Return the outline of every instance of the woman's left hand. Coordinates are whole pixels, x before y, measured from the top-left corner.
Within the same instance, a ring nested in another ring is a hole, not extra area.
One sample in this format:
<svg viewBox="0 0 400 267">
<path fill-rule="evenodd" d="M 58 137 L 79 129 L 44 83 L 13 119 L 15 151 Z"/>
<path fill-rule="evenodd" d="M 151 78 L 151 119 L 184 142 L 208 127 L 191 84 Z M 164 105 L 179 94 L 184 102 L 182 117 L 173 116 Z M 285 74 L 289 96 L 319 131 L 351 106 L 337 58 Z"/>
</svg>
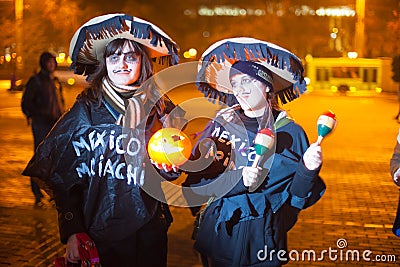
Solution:
<svg viewBox="0 0 400 267">
<path fill-rule="evenodd" d="M 76 234 L 71 234 L 73 235 L 69 236 L 66 246 L 66 261 L 72 263 L 78 263 L 79 259 L 80 261 L 80 256 L 78 246 L 79 248 L 79 242 L 76 236 Z"/>
<path fill-rule="evenodd" d="M 178 172 L 178 166 L 174 165 L 166 165 L 165 163 L 161 163 L 161 164 L 156 162 L 151 159 L 150 158 L 151 163 L 158 169 L 166 171 L 164 172 L 169 172 L 173 171 L 174 172 Z"/>
</svg>

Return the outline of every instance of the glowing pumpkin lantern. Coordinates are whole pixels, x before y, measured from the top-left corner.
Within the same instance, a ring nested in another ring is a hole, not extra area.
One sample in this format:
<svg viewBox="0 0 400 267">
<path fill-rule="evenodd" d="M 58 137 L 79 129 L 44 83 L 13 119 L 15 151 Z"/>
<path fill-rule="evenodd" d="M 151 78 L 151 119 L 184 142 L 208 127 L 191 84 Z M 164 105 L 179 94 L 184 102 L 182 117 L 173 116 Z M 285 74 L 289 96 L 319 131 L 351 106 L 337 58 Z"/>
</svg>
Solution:
<svg viewBox="0 0 400 267">
<path fill-rule="evenodd" d="M 160 164 L 164 163 L 168 166 L 174 165 L 179 166 L 185 163 L 189 158 L 191 154 L 192 150 L 192 145 L 190 140 L 188 136 L 183 132 L 178 129 L 174 128 L 163 128 L 153 134 L 148 143 L 148 153 L 151 159 L 155 162 Z"/>
</svg>

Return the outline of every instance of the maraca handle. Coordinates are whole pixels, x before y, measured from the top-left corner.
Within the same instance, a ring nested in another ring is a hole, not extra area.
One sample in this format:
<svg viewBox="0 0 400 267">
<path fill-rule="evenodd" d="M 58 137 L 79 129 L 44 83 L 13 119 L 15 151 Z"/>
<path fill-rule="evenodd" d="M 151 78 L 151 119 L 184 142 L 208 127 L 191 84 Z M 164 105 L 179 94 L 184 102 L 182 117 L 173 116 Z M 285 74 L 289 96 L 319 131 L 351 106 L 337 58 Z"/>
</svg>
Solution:
<svg viewBox="0 0 400 267">
<path fill-rule="evenodd" d="M 257 167 L 260 160 L 261 159 L 261 155 L 256 154 L 255 158 L 252 164 L 252 167 Z"/>
<path fill-rule="evenodd" d="M 317 140 L 316 144 L 317 142 L 317 145 L 321 145 L 321 143 L 324 137 L 322 136 L 318 136 Z"/>
<path fill-rule="evenodd" d="M 252 167 L 258 167 L 258 164 L 261 158 L 261 155 L 256 154 L 255 158 L 252 164 Z M 258 182 L 256 186 L 250 186 L 248 190 L 250 192 L 252 192 L 256 190 L 259 185 Z"/>
</svg>

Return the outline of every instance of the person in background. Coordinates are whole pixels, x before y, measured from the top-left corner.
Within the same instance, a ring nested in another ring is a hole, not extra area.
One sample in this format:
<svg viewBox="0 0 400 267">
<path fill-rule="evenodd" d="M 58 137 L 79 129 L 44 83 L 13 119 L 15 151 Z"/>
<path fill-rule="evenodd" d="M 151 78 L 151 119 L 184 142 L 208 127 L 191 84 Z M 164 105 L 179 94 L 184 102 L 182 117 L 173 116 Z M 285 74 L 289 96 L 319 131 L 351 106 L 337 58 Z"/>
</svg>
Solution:
<svg viewBox="0 0 400 267">
<path fill-rule="evenodd" d="M 400 187 L 400 129 L 397 138 L 396 143 L 392 156 L 390 160 L 390 171 L 393 181 L 396 186 Z M 392 231 L 397 237 L 400 237 L 400 195 L 399 197 L 397 211 L 395 219 L 393 224 Z"/>
<path fill-rule="evenodd" d="M 62 91 L 62 86 L 59 80 L 54 74 L 57 66 L 56 57 L 52 54 L 48 52 L 43 52 L 40 56 L 39 62 L 40 66 L 40 72 L 31 76 L 26 85 L 23 95 L 21 104 L 22 110 L 31 126 L 34 140 L 34 150 L 36 150 L 38 146 L 53 126 L 56 121 L 60 118 L 64 111 L 64 107 L 65 103 Z M 43 204 L 42 200 L 44 196 L 37 182 L 35 177 L 31 177 L 31 188 L 35 198 L 35 206 L 42 206 Z"/>
<path fill-rule="evenodd" d="M 79 95 L 74 105 L 59 121 L 37 151 L 24 171 L 25 175 L 36 175 L 45 183 L 54 195 L 58 213 L 61 242 L 66 244 L 66 260 L 76 264 L 81 258 L 77 233 L 85 233 L 93 240 L 98 252 L 101 266 L 147 266 L 158 267 L 167 266 L 167 231 L 172 219 L 167 205 L 160 199 L 154 198 L 151 190 L 158 190 L 156 182 L 162 179 L 173 180 L 180 175 L 175 166 L 170 167 L 150 161 L 146 152 L 146 145 L 152 134 L 162 127 L 173 125 L 175 116 L 166 116 L 179 109 L 169 98 L 160 93 L 152 79 L 154 63 L 169 66 L 177 63 L 178 46 L 171 38 L 150 22 L 126 14 L 108 14 L 91 19 L 77 30 L 71 41 L 70 52 L 73 61 L 72 65 L 76 73 L 89 75 L 90 86 Z"/>
<path fill-rule="evenodd" d="M 278 104 L 278 96 L 284 104 L 298 97 L 305 89 L 305 83 L 302 77 L 303 68 L 299 59 L 288 51 L 276 45 L 252 38 L 243 37 L 222 40 L 213 45 L 203 53 L 199 63 L 198 88 L 206 96 L 220 101 L 229 106 L 221 110 L 206 128 L 198 142 L 199 146 L 206 146 L 198 151 L 209 151 L 205 154 L 193 158 L 197 160 L 215 155 L 213 163 L 201 172 L 189 172 L 184 185 L 192 187 L 193 194 L 205 194 L 210 198 L 205 208 L 201 211 L 194 247 L 200 253 L 204 266 L 281 266 L 288 261 L 269 251 L 287 251 L 287 233 L 294 225 L 300 211 L 314 204 L 322 195 L 325 190 L 325 185 L 319 175 L 322 163 L 322 151 L 320 146 L 315 143 L 310 145 L 306 134 L 302 127 L 293 121 Z M 254 144 L 257 134 L 268 128 L 274 134 L 260 138 L 274 142 L 261 143 L 268 148 L 257 163 L 255 159 L 257 154 Z M 229 143 L 231 152 L 226 152 Z M 214 146 L 211 141 L 201 142 L 208 139 L 214 141 Z"/>
</svg>

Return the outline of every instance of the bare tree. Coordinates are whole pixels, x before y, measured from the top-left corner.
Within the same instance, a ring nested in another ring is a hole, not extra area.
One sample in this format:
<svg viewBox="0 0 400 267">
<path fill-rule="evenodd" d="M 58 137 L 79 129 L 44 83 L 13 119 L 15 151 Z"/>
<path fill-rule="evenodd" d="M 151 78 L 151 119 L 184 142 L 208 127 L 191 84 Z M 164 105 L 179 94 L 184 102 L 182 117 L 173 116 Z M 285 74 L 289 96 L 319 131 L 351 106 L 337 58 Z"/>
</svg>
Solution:
<svg viewBox="0 0 400 267">
<path fill-rule="evenodd" d="M 55 1 L 45 0 L 45 3 L 38 1 L 30 1 L 24 8 L 24 13 L 22 27 L 23 27 L 22 54 L 24 69 L 24 75 L 28 77 L 38 66 L 38 56 L 44 51 L 50 51 L 56 53 L 61 52 L 68 53 L 69 43 L 73 34 L 80 24 L 77 18 L 82 18 L 85 10 L 79 7 L 76 1 L 66 0 L 59 0 Z"/>
</svg>

